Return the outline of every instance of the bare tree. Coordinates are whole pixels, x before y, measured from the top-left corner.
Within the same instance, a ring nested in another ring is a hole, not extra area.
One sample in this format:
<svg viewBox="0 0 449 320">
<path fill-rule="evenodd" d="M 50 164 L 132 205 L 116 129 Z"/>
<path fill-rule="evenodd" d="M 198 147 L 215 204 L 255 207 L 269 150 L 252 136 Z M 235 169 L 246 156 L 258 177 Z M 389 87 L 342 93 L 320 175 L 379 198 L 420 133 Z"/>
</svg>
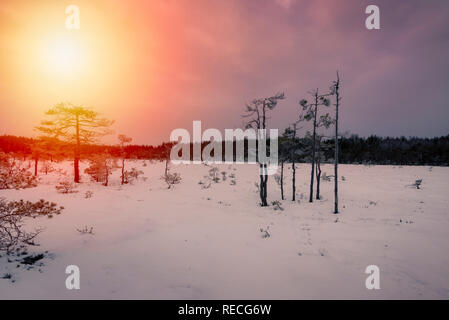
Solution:
<svg viewBox="0 0 449 320">
<path fill-rule="evenodd" d="M 49 137 L 62 138 L 74 146 L 74 182 L 79 183 L 80 181 L 79 167 L 80 155 L 80 148 L 82 144 L 87 144 L 95 142 L 97 138 L 110 133 L 109 128 L 113 122 L 104 118 L 100 118 L 98 113 L 80 105 L 74 105 L 70 103 L 59 103 L 45 113 L 52 120 L 45 120 L 41 122 L 41 126 L 35 128 Z"/>
<path fill-rule="evenodd" d="M 292 201 L 296 201 L 296 161 L 298 149 L 299 145 L 298 146 L 297 131 L 299 130 L 298 126 L 299 120 L 285 130 L 285 136 L 287 137 L 288 141 L 286 148 L 288 153 L 288 157 L 291 162 L 292 168 Z"/>
<path fill-rule="evenodd" d="M 322 149 L 323 149 L 327 146 L 324 146 L 323 141 L 324 135 L 317 133 L 316 136 L 316 177 L 317 181 L 316 194 L 316 199 L 319 200 L 320 198 L 320 187 L 321 167 Z M 317 128 L 323 127 L 327 129 L 334 123 L 334 120 L 330 117 L 328 113 L 322 115 L 317 123 Z"/>
<path fill-rule="evenodd" d="M 125 146 L 126 144 L 131 142 L 132 140 L 132 138 L 127 136 L 123 134 L 119 134 L 118 136 L 121 152 L 121 183 L 122 185 L 128 182 L 125 176 L 125 161 L 126 157 Z"/>
<path fill-rule="evenodd" d="M 317 150 L 316 159 L 316 199 L 319 200 L 320 198 L 320 191 L 321 173 L 322 175 L 321 166 L 321 161 L 323 156 L 323 152 L 321 152 L 325 149 L 327 149 L 326 146 L 323 141 L 325 137 L 324 135 L 317 134 L 316 141 Z"/>
<path fill-rule="evenodd" d="M 51 154 L 52 156 L 53 147 L 52 149 L 51 143 L 55 143 L 56 142 L 51 139 L 46 139 L 45 137 L 41 137 L 40 139 L 34 140 L 32 145 L 31 146 L 31 158 L 33 159 L 34 163 L 34 176 L 38 176 L 38 164 L 40 161 L 44 161 L 50 159 L 52 159 Z"/>
<path fill-rule="evenodd" d="M 286 128 L 285 132 L 282 135 L 279 139 L 279 150 L 278 148 L 279 156 L 279 160 L 280 166 L 281 168 L 279 177 L 277 182 L 280 187 L 281 195 L 281 199 L 284 200 L 284 163 L 290 159 L 290 141 L 289 132 L 290 128 Z"/>
<path fill-rule="evenodd" d="M 338 138 L 339 140 L 338 134 L 339 108 L 341 100 L 340 93 L 340 88 L 341 84 L 339 74 L 337 70 L 337 79 L 333 83 L 331 90 L 335 97 L 335 104 L 334 104 L 336 112 L 335 115 L 335 144 L 334 167 L 334 214 L 339 214 L 338 203 L 338 163 L 339 151 Z"/>
<path fill-rule="evenodd" d="M 252 128 L 258 132 L 259 129 L 266 129 L 267 112 L 273 110 L 277 105 L 279 100 L 285 99 L 284 93 L 278 93 L 273 96 L 265 98 L 255 99 L 249 104 L 246 104 L 245 114 L 241 116 L 248 119 L 245 126 L 247 128 Z M 268 183 L 267 164 L 265 163 L 260 163 L 258 160 L 259 166 L 259 170 L 260 184 L 259 191 L 261 203 L 261 206 L 268 206 L 267 197 L 267 181 Z M 258 151 L 260 151 L 260 147 L 258 144 L 257 147 Z"/>
<path fill-rule="evenodd" d="M 312 148 L 311 174 L 310 185 L 310 189 L 309 202 L 313 202 L 313 190 L 315 170 L 316 142 L 316 131 L 319 123 L 318 112 L 318 107 L 323 106 L 329 107 L 330 103 L 329 99 L 326 97 L 331 94 L 319 94 L 318 89 L 308 93 L 313 97 L 313 101 L 310 103 L 305 99 L 303 99 L 298 103 L 302 106 L 304 113 L 300 118 L 307 121 L 313 120 Z"/>
<path fill-rule="evenodd" d="M 162 148 L 160 154 L 160 160 L 165 161 L 165 168 L 164 173 L 161 177 L 161 178 L 167 185 L 168 189 L 171 189 L 175 184 L 179 184 L 181 182 L 181 178 L 180 174 L 175 172 L 173 173 L 170 172 L 170 162 L 171 150 L 173 146 L 173 143 L 166 143 L 161 146 L 163 147 Z"/>
</svg>

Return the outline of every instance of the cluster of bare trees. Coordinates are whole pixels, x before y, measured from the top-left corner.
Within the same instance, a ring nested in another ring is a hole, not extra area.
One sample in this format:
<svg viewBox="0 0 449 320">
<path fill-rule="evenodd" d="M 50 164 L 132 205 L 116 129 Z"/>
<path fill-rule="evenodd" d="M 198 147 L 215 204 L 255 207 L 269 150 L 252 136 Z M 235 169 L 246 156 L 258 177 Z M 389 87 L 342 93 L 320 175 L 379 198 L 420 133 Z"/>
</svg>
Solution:
<svg viewBox="0 0 449 320">
<path fill-rule="evenodd" d="M 314 196 L 314 187 L 316 178 L 316 189 L 315 198 L 320 199 L 321 162 L 324 139 L 334 139 L 335 152 L 334 165 L 334 213 L 338 213 L 338 159 L 339 155 L 338 144 L 339 133 L 338 129 L 339 113 L 339 109 L 341 101 L 341 84 L 339 75 L 337 71 L 336 79 L 332 83 L 328 91 L 323 93 L 316 89 L 309 92 L 311 100 L 303 99 L 299 102 L 300 108 L 298 119 L 288 126 L 284 133 L 279 139 L 279 152 L 280 174 L 275 177 L 281 189 L 281 199 L 284 199 L 284 164 L 290 161 L 292 170 L 292 200 L 296 201 L 296 161 L 298 157 L 310 156 L 311 169 L 310 173 L 309 198 L 309 202 L 313 202 Z M 267 111 L 274 109 L 280 100 L 285 98 L 284 94 L 280 93 L 268 98 L 253 100 L 251 104 L 246 105 L 246 113 L 241 117 L 250 119 L 246 121 L 246 128 L 250 127 L 256 129 L 266 129 Z M 265 164 L 259 164 L 260 170 L 260 185 L 259 190 L 260 194 L 261 206 L 267 206 L 267 183 L 268 177 Z M 311 123 L 311 133 L 307 132 L 305 136 L 310 143 L 309 145 L 304 145 L 304 139 L 299 139 L 299 131 L 307 121 Z M 325 132 L 333 125 L 335 129 L 333 136 L 325 136 L 325 134 L 320 132 L 321 127 Z M 333 114 L 322 110 L 327 109 L 333 105 L 335 108 Z"/>
</svg>

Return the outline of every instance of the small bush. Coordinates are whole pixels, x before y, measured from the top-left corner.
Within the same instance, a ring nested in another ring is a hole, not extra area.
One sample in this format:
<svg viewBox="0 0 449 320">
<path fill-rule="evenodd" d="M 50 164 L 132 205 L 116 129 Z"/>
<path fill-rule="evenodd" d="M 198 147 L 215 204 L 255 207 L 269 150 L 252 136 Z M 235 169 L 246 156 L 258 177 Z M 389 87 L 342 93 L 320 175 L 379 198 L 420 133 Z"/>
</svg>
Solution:
<svg viewBox="0 0 449 320">
<path fill-rule="evenodd" d="M 417 188 L 418 189 L 420 189 L 420 187 L 422 183 L 423 179 L 419 179 L 417 180 L 411 185 Z"/>
<path fill-rule="evenodd" d="M 109 181 L 109 177 L 115 169 L 119 167 L 116 159 L 107 154 L 97 154 L 99 155 L 92 156 L 89 160 L 89 167 L 85 169 L 85 173 L 89 174 L 94 181 L 98 182 L 102 182 L 104 186 L 108 186 Z"/>
<path fill-rule="evenodd" d="M 40 172 L 46 174 L 47 176 L 47 174 L 52 172 L 56 170 L 54 168 L 51 163 L 52 162 L 47 161 L 43 161 L 42 165 L 41 166 Z"/>
<path fill-rule="evenodd" d="M 322 180 L 325 181 L 331 181 L 332 176 L 326 174 L 326 172 L 323 172 L 322 176 L 321 177 Z"/>
<path fill-rule="evenodd" d="M 55 186 L 55 188 L 59 193 L 66 194 L 78 192 L 74 189 L 78 188 L 74 182 L 68 180 L 64 180 L 64 181 L 59 182 L 59 184 Z"/>
<path fill-rule="evenodd" d="M 222 181 L 226 181 L 227 177 L 227 172 L 225 171 L 223 171 L 221 172 L 222 176 Z"/>
<path fill-rule="evenodd" d="M 218 170 L 220 170 L 216 167 L 212 167 L 209 171 L 209 175 L 212 181 L 216 183 L 217 183 L 221 180 L 220 179 L 218 176 Z"/>
<path fill-rule="evenodd" d="M 133 168 L 129 171 L 125 171 L 125 179 L 126 183 L 133 183 L 133 182 L 138 180 L 140 176 L 144 174 L 144 172 L 140 170 L 135 169 L 137 168 Z"/>
<path fill-rule="evenodd" d="M 93 228 L 93 227 L 88 228 L 86 225 L 84 228 L 80 229 L 77 228 L 76 230 L 81 234 L 89 234 L 94 235 Z"/>
<path fill-rule="evenodd" d="M 278 211 L 282 211 L 285 209 L 281 206 L 281 202 L 276 200 L 277 201 L 272 201 L 273 208 L 275 211 L 280 210 Z"/>
<path fill-rule="evenodd" d="M 260 228 L 260 232 L 262 233 L 262 238 L 269 238 L 271 236 L 269 232 L 269 227 L 268 225 L 266 229 L 262 228 Z"/>
<path fill-rule="evenodd" d="M 4 153 L 0 151 L 0 189 L 21 189 L 35 187 L 37 186 L 37 182 L 36 177 L 29 172 L 27 168 L 22 166 L 23 163 L 16 160 L 8 154 Z"/>
<path fill-rule="evenodd" d="M 46 201 L 42 199 L 38 202 L 22 201 L 24 200 L 7 202 L 6 200 L 0 198 L 0 250 L 5 250 L 9 253 L 20 244 L 34 245 L 33 239 L 43 230 L 41 229 L 37 229 L 33 232 L 28 232 L 23 229 L 23 219 L 26 217 L 30 217 L 34 218 L 42 216 L 52 217 L 54 214 L 59 215 L 65 207 L 57 207 L 56 203 Z"/>
<path fill-rule="evenodd" d="M 161 177 L 166 183 L 168 187 L 168 189 L 172 188 L 175 185 L 180 183 L 181 182 L 181 178 L 180 174 L 176 173 L 171 173 L 167 171 L 168 172 Z"/>
</svg>

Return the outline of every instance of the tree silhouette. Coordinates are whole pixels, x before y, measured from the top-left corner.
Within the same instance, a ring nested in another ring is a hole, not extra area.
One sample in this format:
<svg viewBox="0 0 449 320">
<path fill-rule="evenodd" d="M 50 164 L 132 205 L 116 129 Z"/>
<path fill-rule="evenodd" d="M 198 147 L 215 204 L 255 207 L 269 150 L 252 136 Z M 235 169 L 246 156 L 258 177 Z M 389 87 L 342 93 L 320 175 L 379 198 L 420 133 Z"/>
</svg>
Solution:
<svg viewBox="0 0 449 320">
<path fill-rule="evenodd" d="M 339 108 L 341 99 L 340 94 L 340 78 L 337 70 L 337 79 L 333 83 L 331 90 L 335 98 L 335 103 L 334 105 L 336 109 L 335 122 L 335 145 L 334 168 L 334 214 L 339 214 L 338 205 L 338 160 L 339 156 L 338 133 Z"/>
<path fill-rule="evenodd" d="M 329 107 L 330 101 L 326 97 L 331 94 L 319 94 L 318 88 L 315 90 L 310 92 L 314 100 L 310 103 L 305 99 L 303 99 L 299 102 L 305 114 L 301 116 L 303 120 L 309 121 L 313 120 L 312 148 L 311 176 L 310 185 L 310 189 L 309 202 L 313 202 L 313 192 L 315 164 L 316 142 L 316 130 L 319 124 L 318 113 L 318 107 L 323 106 Z"/>
<path fill-rule="evenodd" d="M 280 187 L 281 195 L 281 200 L 284 200 L 284 165 L 290 158 L 290 147 L 291 143 L 290 138 L 289 132 L 290 134 L 290 127 L 286 128 L 283 134 L 279 137 L 278 142 L 279 161 L 281 168 L 280 172 L 279 181 L 278 183 Z"/>
<path fill-rule="evenodd" d="M 299 142 L 297 137 L 297 133 L 300 128 L 297 128 L 300 120 L 293 123 L 292 125 L 285 129 L 284 136 L 288 139 L 285 147 L 287 150 L 288 156 L 291 162 L 292 167 L 292 201 L 296 201 L 296 164 L 297 154 L 299 147 Z"/>
<path fill-rule="evenodd" d="M 125 150 L 125 146 L 126 144 L 131 142 L 132 140 L 132 138 L 127 136 L 123 134 L 119 134 L 118 136 L 120 148 L 121 158 L 121 183 L 122 185 L 128 182 L 129 181 L 125 181 L 125 160 L 127 156 Z"/>
<path fill-rule="evenodd" d="M 265 98 L 255 99 L 250 104 L 246 104 L 245 114 L 241 116 L 244 118 L 249 118 L 245 126 L 247 129 L 252 128 L 257 131 L 258 136 L 259 134 L 258 129 L 266 129 L 267 112 L 273 110 L 277 105 L 279 100 L 285 99 L 284 93 L 278 93 L 273 96 Z M 267 197 L 267 183 L 268 179 L 267 168 L 267 163 L 259 163 L 259 167 L 260 185 L 259 190 L 261 202 L 261 206 L 268 206 Z M 260 147 L 258 144 L 258 149 L 260 152 Z"/>
<path fill-rule="evenodd" d="M 37 130 L 50 137 L 61 138 L 73 145 L 74 157 L 74 182 L 79 183 L 80 181 L 79 167 L 80 155 L 80 148 L 82 144 L 90 144 L 96 142 L 98 138 L 110 133 L 109 128 L 113 122 L 104 118 L 100 118 L 98 113 L 92 110 L 79 105 L 74 105 L 70 103 L 59 103 L 45 113 L 52 120 L 45 120 L 41 122 L 41 126 L 36 127 Z"/>
</svg>

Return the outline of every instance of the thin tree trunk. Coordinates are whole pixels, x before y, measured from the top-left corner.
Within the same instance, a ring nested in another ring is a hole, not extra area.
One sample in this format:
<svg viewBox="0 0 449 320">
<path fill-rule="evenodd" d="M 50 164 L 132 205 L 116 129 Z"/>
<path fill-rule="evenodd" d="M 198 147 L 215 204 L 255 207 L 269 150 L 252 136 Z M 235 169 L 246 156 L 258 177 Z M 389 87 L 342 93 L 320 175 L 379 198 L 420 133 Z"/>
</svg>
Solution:
<svg viewBox="0 0 449 320">
<path fill-rule="evenodd" d="M 261 203 L 261 206 L 266 206 L 264 195 L 264 183 L 263 170 L 263 166 L 264 165 L 260 164 L 260 178 L 259 191 Z"/>
<path fill-rule="evenodd" d="M 339 113 L 338 115 L 339 107 L 339 91 L 340 81 L 338 71 L 337 74 L 337 80 L 335 89 L 336 99 L 336 105 L 335 103 L 336 109 L 335 130 L 335 139 L 334 172 L 334 199 L 335 197 L 334 206 L 334 214 L 338 214 L 339 213 L 338 206 L 338 159 L 339 155 L 338 140 L 338 121 Z"/>
<path fill-rule="evenodd" d="M 320 158 L 319 155 L 317 159 L 316 176 L 316 181 L 317 185 L 316 194 L 316 199 L 319 200 L 320 200 L 320 183 L 321 171 L 320 162 Z"/>
<path fill-rule="evenodd" d="M 317 145 L 316 166 L 316 185 L 317 183 L 316 192 L 316 199 L 319 200 L 320 200 L 320 187 L 321 167 L 321 142 L 320 138 L 318 138 Z"/>
<path fill-rule="evenodd" d="M 313 127 L 312 148 L 312 163 L 311 174 L 310 189 L 309 202 L 313 202 L 313 190 L 315 170 L 314 165 L 315 167 L 315 152 L 316 144 L 315 146 L 316 140 L 316 122 L 317 112 L 318 106 L 317 108 L 318 102 L 318 92 L 316 92 L 315 97 L 315 103 L 314 118 Z"/>
<path fill-rule="evenodd" d="M 268 206 L 267 199 L 267 184 L 268 176 L 266 170 L 266 164 L 260 164 L 260 171 L 261 169 L 260 178 L 260 192 L 261 202 L 261 206 Z"/>
<path fill-rule="evenodd" d="M 283 175 L 284 167 L 284 163 L 282 160 L 281 165 L 281 175 L 280 179 L 281 185 L 280 184 L 281 192 L 281 199 L 284 200 L 284 192 L 283 183 L 284 185 L 283 179 L 284 173 Z"/>
<path fill-rule="evenodd" d="M 124 174 L 125 163 L 125 159 L 123 157 L 122 160 L 121 175 L 121 184 L 123 185 L 125 183 Z"/>
<path fill-rule="evenodd" d="M 38 161 L 39 161 L 38 157 L 35 158 L 34 169 L 34 176 L 37 176 L 38 166 Z"/>
<path fill-rule="evenodd" d="M 265 172 L 264 181 L 264 202 L 265 206 L 268 206 L 267 197 L 267 188 L 268 176 L 267 172 Z"/>
<path fill-rule="evenodd" d="M 293 144 L 291 153 L 292 167 L 292 201 L 295 201 L 296 199 L 296 165 L 295 161 L 296 147 L 296 137 L 297 127 L 297 123 L 294 123 L 293 126 Z"/>
<path fill-rule="evenodd" d="M 295 183 L 296 175 L 296 169 L 295 162 L 293 159 L 292 164 L 292 201 L 295 201 L 296 199 L 295 194 L 296 196 L 296 181 Z"/>
<path fill-rule="evenodd" d="M 80 154 L 80 138 L 79 121 L 79 117 L 80 116 L 76 115 L 76 143 L 74 161 L 74 181 L 75 183 L 79 183 L 80 181 L 79 166 Z"/>
<path fill-rule="evenodd" d="M 106 163 L 106 167 L 105 171 L 106 169 L 106 174 L 104 186 L 108 186 L 109 172 L 108 167 L 107 169 L 107 165 Z"/>
</svg>

